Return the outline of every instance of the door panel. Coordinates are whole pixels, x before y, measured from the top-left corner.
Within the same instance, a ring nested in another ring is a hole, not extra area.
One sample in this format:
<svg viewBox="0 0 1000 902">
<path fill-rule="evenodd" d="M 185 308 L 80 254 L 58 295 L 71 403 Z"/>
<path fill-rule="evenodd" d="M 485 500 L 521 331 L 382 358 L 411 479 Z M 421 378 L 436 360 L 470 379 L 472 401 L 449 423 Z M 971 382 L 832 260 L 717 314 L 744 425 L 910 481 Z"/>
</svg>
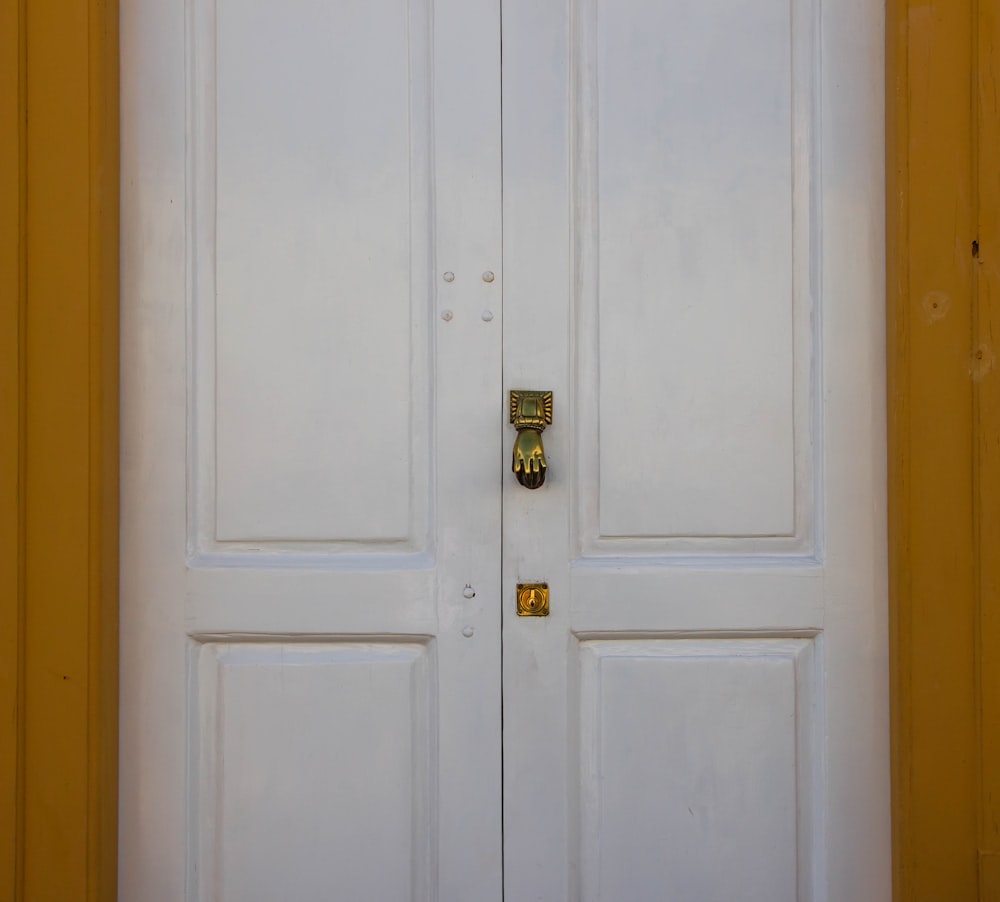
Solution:
<svg viewBox="0 0 1000 902">
<path fill-rule="evenodd" d="M 815 288 L 809 263 L 816 211 L 811 192 L 818 165 L 812 125 L 816 68 L 814 3 L 636 4 L 581 2 L 572 5 L 573 33 L 567 75 L 571 159 L 570 239 L 575 396 L 589 400 L 576 409 L 574 444 L 578 449 L 577 510 L 584 553 L 740 553 L 810 551 L 813 532 L 813 299 Z"/>
<path fill-rule="evenodd" d="M 667 898 L 688 899 L 794 900 L 810 898 L 810 873 L 809 838 L 798 835 L 817 813 L 811 757 L 815 752 L 815 653 L 812 639 L 688 638 L 618 638 L 613 636 L 582 638 L 572 652 L 579 688 L 579 720 L 571 754 L 578 755 L 577 811 L 580 852 L 579 896 L 586 899 L 662 898 L 659 888 L 669 888 Z"/>
<path fill-rule="evenodd" d="M 429 334 L 432 282 L 430 13 L 426 2 L 320 4 L 304 0 L 276 8 L 265 5 L 203 0 L 195 6 L 195 97 L 193 231 L 195 342 L 200 351 L 194 390 L 205 428 L 197 432 L 202 512 L 215 520 L 207 543 L 337 542 L 406 548 L 426 546 L 429 485 L 428 445 L 433 423 L 429 394 Z"/>
<path fill-rule="evenodd" d="M 573 162 L 571 245 L 576 261 L 572 290 L 578 316 L 579 392 L 587 396 L 596 387 L 596 403 L 578 409 L 580 447 L 598 452 L 585 473 L 581 502 L 588 514 L 597 513 L 596 538 L 641 537 L 649 539 L 794 535 L 793 314 L 809 315 L 809 283 L 794 286 L 794 249 L 808 255 L 810 129 L 793 116 L 793 57 L 804 91 L 809 92 L 812 57 L 809 39 L 812 0 L 694 4 L 581 0 L 572 4 L 574 36 L 569 64 L 575 74 L 569 94 Z M 792 135 L 802 144 L 804 171 L 794 169 Z M 802 41 L 792 41 L 792 12 L 806 27 Z M 801 223 L 796 248 L 793 242 L 793 211 Z M 797 348 L 808 361 L 809 346 Z"/>
<path fill-rule="evenodd" d="M 890 897 L 883 486 L 882 151 L 880 8 L 863 0 L 824 6 L 814 3 L 608 3 L 586 0 L 551 6 L 512 0 L 504 3 L 504 153 L 505 387 L 553 390 L 554 420 L 544 433 L 549 466 L 544 487 L 528 492 L 509 474 L 504 485 L 504 721 L 505 899 L 635 899 L 876 900 Z M 552 612 L 546 618 L 515 616 L 516 584 L 547 581 Z"/>
<path fill-rule="evenodd" d="M 432 738 L 437 732 L 432 701 L 434 647 L 427 643 L 330 639 L 322 642 L 208 641 L 193 646 L 189 704 L 198 711 L 194 804 L 191 822 L 191 858 L 200 864 L 197 898 L 227 900 L 331 897 L 358 899 L 432 898 L 433 834 L 426 826 L 433 823 Z"/>
<path fill-rule="evenodd" d="M 188 4 L 135 1 L 122 4 L 123 232 L 121 898 L 154 902 L 328 898 L 499 900 L 501 892 L 500 549 L 500 278 L 484 282 L 483 270 L 500 271 L 499 10 L 487 2 L 294 3 L 280 7 L 202 0 Z"/>
</svg>

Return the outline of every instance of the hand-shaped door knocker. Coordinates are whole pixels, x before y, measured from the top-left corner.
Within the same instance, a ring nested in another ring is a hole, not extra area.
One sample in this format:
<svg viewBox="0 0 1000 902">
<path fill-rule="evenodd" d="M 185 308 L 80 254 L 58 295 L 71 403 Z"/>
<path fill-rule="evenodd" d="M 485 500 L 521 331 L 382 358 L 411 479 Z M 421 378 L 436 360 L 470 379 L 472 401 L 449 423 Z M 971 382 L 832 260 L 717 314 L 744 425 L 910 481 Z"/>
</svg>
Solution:
<svg viewBox="0 0 1000 902">
<path fill-rule="evenodd" d="M 547 467 L 541 433 L 552 422 L 553 406 L 553 395 L 551 391 L 538 391 L 519 390 L 510 392 L 510 421 L 518 431 L 513 451 L 512 469 L 520 484 L 529 489 L 537 489 L 544 483 Z"/>
</svg>

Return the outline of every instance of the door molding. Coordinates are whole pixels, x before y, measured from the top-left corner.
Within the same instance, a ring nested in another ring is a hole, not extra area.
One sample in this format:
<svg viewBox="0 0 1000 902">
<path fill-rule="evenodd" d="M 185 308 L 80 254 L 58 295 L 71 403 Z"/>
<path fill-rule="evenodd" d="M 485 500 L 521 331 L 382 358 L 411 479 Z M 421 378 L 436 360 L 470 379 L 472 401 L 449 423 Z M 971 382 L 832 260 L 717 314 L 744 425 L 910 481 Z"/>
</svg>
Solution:
<svg viewBox="0 0 1000 902">
<path fill-rule="evenodd" d="M 116 880 L 117 694 L 118 49 L 116 0 L 5 0 L 0 6 L 0 197 L 0 471 L 3 475 L 0 529 L 0 698 L 6 718 L 0 737 L 0 900 L 113 900 Z"/>
<path fill-rule="evenodd" d="M 116 0 L 5 0 L 0 6 L 0 179 L 4 187 L 0 212 L 0 581 L 0 702 L 7 713 L 0 743 L 0 898 L 115 898 L 117 666 L 117 495 L 118 13 Z M 992 163 L 1000 149 L 1000 119 L 990 102 L 997 76 L 984 65 L 998 39 L 998 0 L 888 0 L 887 15 L 889 504 L 890 512 L 895 898 L 975 898 L 997 892 L 1000 846 L 983 827 L 1000 816 L 1000 780 L 998 563 L 976 549 L 995 547 L 1000 536 L 995 500 L 1000 496 L 1000 409 L 992 346 L 1000 190 Z"/>
<path fill-rule="evenodd" d="M 998 41 L 998 0 L 890 0 L 887 21 L 887 142 L 889 475 L 894 862 L 896 900 L 997 898 L 1000 893 L 1000 839 L 985 827 L 1000 816 L 1000 692 L 1000 621 L 996 548 L 1000 533 L 996 499 L 1000 498 L 1000 396 L 996 385 L 994 332 L 1000 193 L 995 163 L 1000 144 L 1000 119 L 994 102 L 998 74 L 987 66 Z"/>
</svg>

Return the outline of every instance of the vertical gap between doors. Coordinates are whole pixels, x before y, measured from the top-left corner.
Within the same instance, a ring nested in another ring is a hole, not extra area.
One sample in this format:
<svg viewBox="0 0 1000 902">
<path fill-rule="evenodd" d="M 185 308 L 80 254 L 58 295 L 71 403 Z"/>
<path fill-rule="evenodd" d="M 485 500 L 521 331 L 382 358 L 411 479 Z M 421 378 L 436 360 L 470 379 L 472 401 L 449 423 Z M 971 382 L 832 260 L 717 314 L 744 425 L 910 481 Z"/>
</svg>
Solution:
<svg viewBox="0 0 1000 902">
<path fill-rule="evenodd" d="M 500 439 L 500 469 L 499 488 L 501 495 L 500 551 L 500 587 L 501 591 L 500 608 L 500 711 L 501 733 L 500 766 L 501 790 L 501 899 L 506 899 L 505 884 L 506 871 L 505 862 L 505 748 L 504 703 L 504 628 L 507 611 L 506 600 L 504 560 L 504 504 L 503 487 L 504 481 L 503 454 L 505 431 L 501 416 Z M 503 103 L 504 89 L 503 21 L 504 3 L 500 0 L 499 7 L 500 77 L 499 86 L 500 120 L 500 255 L 499 259 L 501 294 L 500 302 L 501 318 L 501 354 L 500 358 L 501 378 L 501 410 L 505 409 L 502 403 L 503 399 L 505 359 L 504 352 L 505 319 L 503 315 L 505 307 L 503 295 L 505 283 L 504 278 L 505 255 L 504 250 L 504 116 Z"/>
</svg>

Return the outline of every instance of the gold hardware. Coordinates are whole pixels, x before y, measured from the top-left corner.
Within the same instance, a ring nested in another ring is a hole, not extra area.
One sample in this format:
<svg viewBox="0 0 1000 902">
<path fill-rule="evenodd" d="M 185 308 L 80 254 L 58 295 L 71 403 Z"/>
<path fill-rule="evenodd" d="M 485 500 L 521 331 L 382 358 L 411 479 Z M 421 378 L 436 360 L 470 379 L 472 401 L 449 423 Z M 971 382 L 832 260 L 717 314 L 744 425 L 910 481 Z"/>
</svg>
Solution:
<svg viewBox="0 0 1000 902">
<path fill-rule="evenodd" d="M 510 423 L 514 425 L 518 432 L 513 451 L 512 469 L 520 484 L 530 489 L 537 489 L 544 483 L 547 467 L 541 433 L 552 422 L 553 410 L 553 393 L 549 391 L 516 390 L 510 392 Z"/>
<path fill-rule="evenodd" d="M 543 583 L 535 584 L 517 584 L 517 615 L 522 616 L 549 616 L 549 592 L 547 584 Z"/>
</svg>

